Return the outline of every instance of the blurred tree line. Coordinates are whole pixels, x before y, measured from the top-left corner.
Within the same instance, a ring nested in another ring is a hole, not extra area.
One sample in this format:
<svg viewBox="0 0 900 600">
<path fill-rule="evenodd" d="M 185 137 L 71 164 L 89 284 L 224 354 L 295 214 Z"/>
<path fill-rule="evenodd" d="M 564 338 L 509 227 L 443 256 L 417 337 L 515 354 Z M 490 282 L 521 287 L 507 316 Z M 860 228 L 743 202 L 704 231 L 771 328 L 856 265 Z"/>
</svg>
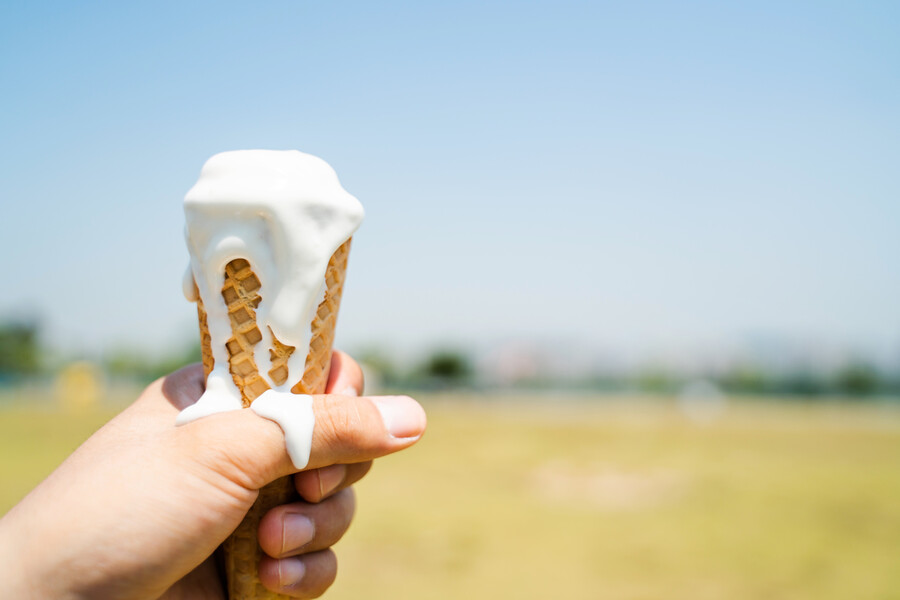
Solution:
<svg viewBox="0 0 900 600">
<path fill-rule="evenodd" d="M 355 354 L 355 358 L 370 370 L 374 371 L 380 381 L 381 386 L 389 390 L 412 389 L 439 390 L 462 389 L 474 387 L 476 381 L 476 371 L 469 356 L 461 351 L 449 348 L 441 348 L 428 353 L 418 362 L 407 368 L 400 368 L 387 352 L 376 348 L 367 348 Z"/>
<path fill-rule="evenodd" d="M 36 320 L 24 320 L 5 323 L 0 323 L 0 382 L 10 382 L 17 381 L 23 378 L 36 375 L 42 367 L 42 358 L 39 340 L 39 328 Z"/>
<path fill-rule="evenodd" d="M 549 390 L 562 389 L 609 392 L 634 390 L 652 394 L 676 394 L 686 383 L 699 378 L 710 381 L 724 392 L 749 396 L 767 396 L 772 395 L 811 398 L 836 395 L 859 398 L 876 395 L 900 395 L 900 365 L 895 373 L 886 373 L 861 360 L 850 361 L 833 371 L 822 372 L 800 367 L 776 372 L 749 365 L 738 365 L 723 373 L 687 376 L 658 367 L 648 367 L 631 374 L 610 375 L 596 374 L 580 377 L 560 377 L 544 372 L 511 383 L 495 384 L 488 373 L 481 372 L 471 357 L 458 349 L 440 348 L 426 354 L 417 362 L 403 369 L 384 351 L 371 348 L 356 355 L 358 359 L 377 372 L 385 388 L 437 390 L 502 387 Z"/>
<path fill-rule="evenodd" d="M 878 371 L 874 366 L 862 361 L 850 361 L 833 372 L 823 373 L 807 369 L 796 369 L 784 374 L 767 374 L 761 370 L 744 367 L 734 369 L 717 379 L 719 384 L 725 391 L 750 395 L 759 394 L 776 394 L 812 397 L 829 394 L 862 397 L 884 392 L 896 392 L 900 386 L 900 381 Z"/>
<path fill-rule="evenodd" d="M 743 365 L 731 368 L 723 373 L 706 375 L 702 378 L 716 384 L 723 392 L 749 396 L 761 396 L 772 395 L 811 398 L 836 395 L 859 398 L 880 394 L 900 395 L 900 373 L 883 373 L 870 364 L 863 361 L 849 361 L 835 370 L 826 372 L 799 367 L 778 372 L 767 371 L 758 367 Z M 685 382 L 684 376 L 657 369 L 648 369 L 631 379 L 632 386 L 642 391 L 653 393 L 676 393 Z"/>
<path fill-rule="evenodd" d="M 648 367 L 634 374 L 612 376 L 596 374 L 578 378 L 557 376 L 542 372 L 521 380 L 499 383 L 465 351 L 451 347 L 439 347 L 423 353 L 419 359 L 401 364 L 381 348 L 368 348 L 353 354 L 375 375 L 384 390 L 460 390 L 510 387 L 524 389 L 576 389 L 584 391 L 614 391 L 635 390 L 646 393 L 675 394 L 692 378 L 657 367 Z M 773 395 L 809 398 L 837 395 L 856 398 L 878 395 L 900 395 L 900 365 L 893 372 L 885 372 L 862 360 L 852 360 L 831 371 L 819 371 L 800 367 L 784 369 L 777 372 L 749 364 L 737 365 L 726 371 L 701 377 L 717 385 L 723 392 L 751 396 Z M 42 346 L 38 319 L 18 319 L 0 323 L 0 384 L 15 383 L 44 374 L 51 374 L 55 370 L 46 348 Z M 201 361 L 200 342 L 194 342 L 156 357 L 133 347 L 124 347 L 107 352 L 94 362 L 111 378 L 146 383 L 188 364 Z"/>
<path fill-rule="evenodd" d="M 40 325 L 37 318 L 0 322 L 0 383 L 12 384 L 43 375 L 52 375 L 61 365 L 83 357 L 52 357 L 50 350 L 42 344 L 40 336 Z M 129 379 L 142 383 L 148 382 L 190 363 L 200 361 L 200 346 L 199 342 L 179 348 L 158 358 L 135 348 L 122 348 L 105 353 L 103 357 L 90 361 L 97 364 L 108 376 Z"/>
<path fill-rule="evenodd" d="M 191 363 L 200 362 L 201 358 L 201 349 L 199 341 L 175 350 L 160 357 L 154 357 L 133 348 L 122 348 L 106 353 L 102 365 L 109 376 L 121 378 L 128 378 L 143 383 L 148 383 Z"/>
</svg>

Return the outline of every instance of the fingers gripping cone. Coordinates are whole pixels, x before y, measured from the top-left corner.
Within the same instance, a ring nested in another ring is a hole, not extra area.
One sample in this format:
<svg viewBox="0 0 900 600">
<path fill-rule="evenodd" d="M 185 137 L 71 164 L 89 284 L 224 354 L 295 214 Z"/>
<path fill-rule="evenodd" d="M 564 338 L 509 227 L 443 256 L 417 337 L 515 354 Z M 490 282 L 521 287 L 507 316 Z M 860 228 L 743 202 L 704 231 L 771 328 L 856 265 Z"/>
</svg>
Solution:
<svg viewBox="0 0 900 600">
<path fill-rule="evenodd" d="M 237 259 L 229 262 L 225 269 L 225 282 L 221 292 L 227 306 L 232 335 L 226 344 L 231 375 L 241 394 L 245 408 L 270 387 L 260 374 L 254 359 L 254 347 L 264 339 L 256 320 L 256 309 L 265 291 L 265 282 L 261 282 L 246 259 Z M 349 238 L 332 255 L 325 274 L 326 291 L 311 323 L 311 336 L 303 374 L 289 373 L 287 359 L 298 349 L 282 344 L 272 335 L 273 347 L 269 349 L 273 365 L 267 376 L 278 386 L 289 380 L 295 381 L 290 390 L 295 394 L 323 394 L 328 379 L 335 328 L 342 292 L 350 246 Z M 257 538 L 259 522 L 270 508 L 295 500 L 297 495 L 290 477 L 285 477 L 261 489 L 258 498 L 240 525 L 223 545 L 228 597 L 232 600 L 277 600 L 290 598 L 266 589 L 259 580 L 258 567 L 262 553 Z M 204 369 L 208 377 L 214 366 L 214 362 L 206 313 L 202 301 L 197 301 Z"/>
</svg>

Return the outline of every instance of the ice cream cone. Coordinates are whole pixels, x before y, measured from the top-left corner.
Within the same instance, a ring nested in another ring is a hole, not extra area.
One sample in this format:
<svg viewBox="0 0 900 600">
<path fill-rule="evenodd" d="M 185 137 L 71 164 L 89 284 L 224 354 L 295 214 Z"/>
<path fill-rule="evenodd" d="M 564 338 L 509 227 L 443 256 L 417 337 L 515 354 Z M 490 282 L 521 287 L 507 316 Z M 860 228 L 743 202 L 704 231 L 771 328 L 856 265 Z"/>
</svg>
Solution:
<svg viewBox="0 0 900 600">
<path fill-rule="evenodd" d="M 256 320 L 256 309 L 265 291 L 265 282 L 260 282 L 248 261 L 236 258 L 227 264 L 222 295 L 227 305 L 232 334 L 227 343 L 230 373 L 241 394 L 244 407 L 248 406 L 270 386 L 260 374 L 254 359 L 253 347 L 263 339 Z M 295 382 L 290 389 L 294 394 L 317 394 L 324 393 L 329 374 L 332 346 L 350 246 L 349 238 L 332 255 L 325 274 L 326 293 L 311 322 L 311 336 L 303 376 L 288 372 L 287 359 L 296 350 L 275 339 L 270 351 L 272 367 L 267 376 L 278 386 L 289 380 Z M 223 545 L 228 597 L 232 600 L 285 600 L 290 597 L 268 591 L 259 581 L 258 566 L 262 553 L 257 538 L 259 522 L 269 509 L 296 499 L 297 495 L 290 477 L 284 477 L 262 488 L 256 501 L 242 522 Z M 202 301 L 197 301 L 204 369 L 208 377 L 214 364 L 206 313 Z"/>
</svg>

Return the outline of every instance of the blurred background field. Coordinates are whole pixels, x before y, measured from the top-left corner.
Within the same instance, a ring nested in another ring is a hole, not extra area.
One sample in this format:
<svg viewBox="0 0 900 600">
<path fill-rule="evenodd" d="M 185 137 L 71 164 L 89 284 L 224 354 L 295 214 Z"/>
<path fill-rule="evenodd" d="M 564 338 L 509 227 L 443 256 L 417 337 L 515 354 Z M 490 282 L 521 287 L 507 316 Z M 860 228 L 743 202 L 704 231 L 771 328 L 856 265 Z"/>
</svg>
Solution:
<svg viewBox="0 0 900 600">
<path fill-rule="evenodd" d="M 420 449 L 381 461 L 370 481 L 361 482 L 358 527 L 340 549 L 345 576 L 336 585 L 333 598 L 461 598 L 684 598 L 898 598 L 900 591 L 896 544 L 900 536 L 900 413 L 895 407 L 735 403 L 715 421 L 702 425 L 690 421 L 672 400 L 611 399 L 555 404 L 511 398 L 488 404 L 473 401 L 430 403 L 430 430 Z"/>
<path fill-rule="evenodd" d="M 598 395 L 559 396 L 461 393 L 418 395 L 429 412 L 429 432 L 415 449 L 378 461 L 370 477 L 358 485 L 359 506 L 355 525 L 337 548 L 341 572 L 328 598 L 436 598 L 711 599 L 726 598 L 888 599 L 900 597 L 900 575 L 896 551 L 900 528 L 900 403 L 835 400 L 814 403 L 768 399 L 722 399 L 714 413 L 693 410 L 684 398 Z M 93 408 L 59 411 L 7 399 L 0 416 L 0 513 L 4 512 L 115 412 L 123 397 Z"/>
</svg>

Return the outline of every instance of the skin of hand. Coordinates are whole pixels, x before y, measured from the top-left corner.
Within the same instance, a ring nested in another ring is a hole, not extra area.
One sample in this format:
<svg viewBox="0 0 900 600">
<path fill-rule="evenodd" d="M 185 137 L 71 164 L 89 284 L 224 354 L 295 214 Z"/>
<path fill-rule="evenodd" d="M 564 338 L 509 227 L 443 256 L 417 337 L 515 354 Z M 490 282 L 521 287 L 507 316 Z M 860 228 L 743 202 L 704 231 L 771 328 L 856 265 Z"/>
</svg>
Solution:
<svg viewBox="0 0 900 600">
<path fill-rule="evenodd" d="M 133 404 L 104 426 L 72 454 L 52 474 L 0 520 L 0 575 L 5 597 L 45 599 L 225 599 L 215 559 L 215 551 L 242 519 L 264 485 L 290 473 L 304 501 L 276 507 L 264 516 L 259 529 L 260 545 L 266 555 L 260 563 L 260 578 L 268 589 L 298 598 L 317 598 L 333 583 L 337 562 L 330 548 L 347 530 L 355 507 L 351 485 L 368 472 L 372 459 L 409 447 L 424 434 L 426 414 L 414 400 L 406 397 L 361 397 L 363 380 L 359 367 L 347 355 L 335 352 L 326 395 L 314 396 L 315 426 L 308 468 L 298 474 L 287 454 L 280 426 L 246 409 L 216 414 L 177 428 L 174 423 L 179 410 L 200 398 L 205 382 L 200 364 L 184 368 L 149 386 Z"/>
</svg>

